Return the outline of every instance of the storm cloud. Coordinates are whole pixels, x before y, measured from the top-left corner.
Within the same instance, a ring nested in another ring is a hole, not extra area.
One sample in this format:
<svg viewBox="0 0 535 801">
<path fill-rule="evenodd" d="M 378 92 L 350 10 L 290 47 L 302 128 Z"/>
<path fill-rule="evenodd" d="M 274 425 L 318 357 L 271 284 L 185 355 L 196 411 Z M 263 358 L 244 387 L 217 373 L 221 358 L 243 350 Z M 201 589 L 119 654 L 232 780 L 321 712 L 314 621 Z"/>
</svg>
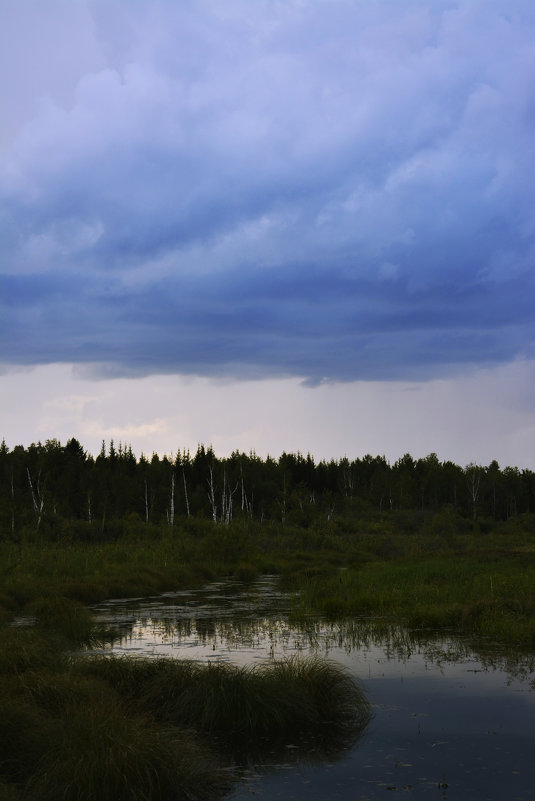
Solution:
<svg viewBox="0 0 535 801">
<path fill-rule="evenodd" d="M 6 364 L 84 363 L 109 375 L 172 373 L 235 377 L 298 376 L 308 382 L 437 378 L 463 370 L 533 358 L 535 277 L 534 217 L 535 107 L 532 85 L 535 63 L 535 6 L 527 0 L 349 3 L 339 0 L 308 2 L 88 2 L 69 26 L 59 26 L 63 2 L 51 2 L 45 56 L 63 52 L 63 70 L 52 71 L 22 115 L 7 121 L 12 135 L 3 150 L 0 177 L 2 232 L 2 351 Z M 23 44 L 18 58 L 30 65 L 37 4 L 9 4 L 4 17 Z M 8 79 L 16 85 L 22 64 L 14 64 Z"/>
</svg>

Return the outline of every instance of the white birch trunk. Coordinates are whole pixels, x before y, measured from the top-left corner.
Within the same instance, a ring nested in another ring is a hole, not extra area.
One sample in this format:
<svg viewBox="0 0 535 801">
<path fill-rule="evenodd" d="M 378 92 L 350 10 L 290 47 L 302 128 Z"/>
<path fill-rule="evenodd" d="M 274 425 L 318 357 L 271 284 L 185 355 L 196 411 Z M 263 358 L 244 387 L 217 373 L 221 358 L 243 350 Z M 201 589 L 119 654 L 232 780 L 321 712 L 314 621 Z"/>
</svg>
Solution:
<svg viewBox="0 0 535 801">
<path fill-rule="evenodd" d="M 175 475 L 173 470 L 171 477 L 171 488 L 170 505 L 170 509 L 169 522 L 172 527 L 174 524 L 175 507 L 174 503 L 175 483 Z"/>
<path fill-rule="evenodd" d="M 188 518 L 190 515 L 190 510 L 188 494 L 184 467 L 182 468 L 183 478 L 184 489 L 186 508 Z"/>
<path fill-rule="evenodd" d="M 27 472 L 34 510 L 37 518 L 37 530 L 39 529 L 41 521 L 44 504 L 44 499 L 40 492 L 40 486 L 39 475 L 38 477 L 36 486 L 35 491 L 32 482 L 30 472 L 28 467 Z"/>
<path fill-rule="evenodd" d="M 212 518 L 214 523 L 217 523 L 217 507 L 215 499 L 215 494 L 213 478 L 213 471 L 212 466 L 209 466 L 209 471 L 210 477 L 208 483 L 209 488 L 208 495 L 212 509 Z"/>
</svg>

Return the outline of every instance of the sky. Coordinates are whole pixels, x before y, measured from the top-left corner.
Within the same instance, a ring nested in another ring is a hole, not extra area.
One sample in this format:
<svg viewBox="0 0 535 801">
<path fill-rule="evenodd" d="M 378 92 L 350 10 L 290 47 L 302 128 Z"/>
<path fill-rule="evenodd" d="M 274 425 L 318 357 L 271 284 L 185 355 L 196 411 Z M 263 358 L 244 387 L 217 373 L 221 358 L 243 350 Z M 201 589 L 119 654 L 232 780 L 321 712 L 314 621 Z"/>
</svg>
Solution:
<svg viewBox="0 0 535 801">
<path fill-rule="evenodd" d="M 302 451 L 324 459 L 383 454 L 392 462 L 407 452 L 418 458 L 435 451 L 440 459 L 535 468 L 535 5 L 529 0 L 189 0 L 0 0 L 0 352 L 1 434 L 9 446 L 76 436 L 91 453 L 98 453 L 102 439 L 129 442 L 136 454 L 169 453 L 211 443 L 218 455 L 254 450 L 260 455 Z"/>
</svg>

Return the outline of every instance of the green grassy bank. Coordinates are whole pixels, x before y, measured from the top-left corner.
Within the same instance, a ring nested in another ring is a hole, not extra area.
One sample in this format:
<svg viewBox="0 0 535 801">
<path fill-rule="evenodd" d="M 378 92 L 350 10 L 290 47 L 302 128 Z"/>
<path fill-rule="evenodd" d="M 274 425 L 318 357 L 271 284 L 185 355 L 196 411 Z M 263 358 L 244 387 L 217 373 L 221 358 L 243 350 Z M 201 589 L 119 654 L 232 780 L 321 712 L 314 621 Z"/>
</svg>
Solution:
<svg viewBox="0 0 535 801">
<path fill-rule="evenodd" d="M 513 645 L 535 649 L 535 552 L 505 553 L 499 556 L 462 555 L 455 554 L 389 562 L 373 562 L 324 577 L 304 577 L 299 583 L 301 591 L 300 602 L 303 608 L 313 608 L 332 616 L 384 617 L 413 628 L 445 628 L 482 636 Z"/>
<path fill-rule="evenodd" d="M 297 606 L 335 615 L 386 616 L 409 626 L 453 627 L 464 632 L 486 635 L 527 648 L 535 648 L 535 515 L 517 517 L 506 523 L 473 524 L 448 510 L 435 514 L 388 514 L 322 521 L 312 527 L 262 525 L 252 522 L 218 526 L 207 520 L 183 519 L 174 528 L 133 525 L 131 531 L 116 541 L 87 543 L 62 539 L 50 542 L 27 539 L 23 544 L 0 543 L 0 620 L 8 621 L 16 614 L 35 615 L 45 622 L 53 613 L 46 605 L 61 604 L 61 598 L 86 604 L 114 597 L 132 597 L 195 586 L 224 575 L 247 581 L 262 573 L 279 573 L 285 589 L 296 590 Z"/>
</svg>

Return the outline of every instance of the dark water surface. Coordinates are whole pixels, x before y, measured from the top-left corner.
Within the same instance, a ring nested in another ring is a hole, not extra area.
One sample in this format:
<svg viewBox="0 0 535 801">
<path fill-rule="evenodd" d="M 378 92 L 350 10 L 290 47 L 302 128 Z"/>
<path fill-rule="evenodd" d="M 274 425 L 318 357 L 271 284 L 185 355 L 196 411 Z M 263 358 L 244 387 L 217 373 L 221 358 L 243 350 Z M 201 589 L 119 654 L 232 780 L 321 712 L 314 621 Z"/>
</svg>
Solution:
<svg viewBox="0 0 535 801">
<path fill-rule="evenodd" d="M 386 798 L 431 799 L 454 801 L 532 801 L 535 797 L 535 668 L 533 655 L 512 654 L 499 645 L 428 631 L 409 631 L 384 621 L 358 620 L 334 622 L 311 616 L 296 619 L 291 613 L 291 598 L 277 590 L 274 579 L 264 578 L 249 586 L 224 581 L 213 583 L 200 590 L 165 594 L 151 598 L 110 601 L 93 608 L 98 620 L 115 628 L 118 634 L 105 652 L 145 656 L 165 656 L 247 664 L 300 653 L 321 655 L 346 666 L 359 683 L 373 706 L 374 717 L 357 746 L 319 763 L 307 749 L 288 742 L 288 759 L 277 757 L 256 769 L 247 768 L 229 801 L 260 799 L 288 801 L 361 801 Z"/>
</svg>

